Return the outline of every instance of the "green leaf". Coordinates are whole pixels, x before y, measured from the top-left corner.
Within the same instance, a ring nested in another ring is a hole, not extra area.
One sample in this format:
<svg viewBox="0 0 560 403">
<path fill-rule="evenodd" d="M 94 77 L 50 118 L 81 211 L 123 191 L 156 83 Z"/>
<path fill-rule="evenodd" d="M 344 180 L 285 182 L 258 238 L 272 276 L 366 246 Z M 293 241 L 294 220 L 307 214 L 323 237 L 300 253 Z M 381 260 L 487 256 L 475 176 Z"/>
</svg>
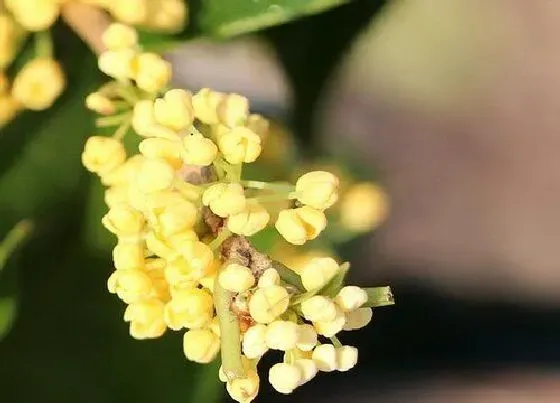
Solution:
<svg viewBox="0 0 560 403">
<path fill-rule="evenodd" d="M 390 287 L 386 286 L 381 287 L 372 287 L 364 288 L 368 296 L 368 301 L 362 306 L 367 307 L 371 307 L 371 308 L 383 306 L 394 305 L 395 303 L 395 299 Z"/>
<path fill-rule="evenodd" d="M 17 306 L 15 298 L 11 297 L 0 297 L 0 340 L 6 335 L 11 328 L 16 314 Z"/>
</svg>

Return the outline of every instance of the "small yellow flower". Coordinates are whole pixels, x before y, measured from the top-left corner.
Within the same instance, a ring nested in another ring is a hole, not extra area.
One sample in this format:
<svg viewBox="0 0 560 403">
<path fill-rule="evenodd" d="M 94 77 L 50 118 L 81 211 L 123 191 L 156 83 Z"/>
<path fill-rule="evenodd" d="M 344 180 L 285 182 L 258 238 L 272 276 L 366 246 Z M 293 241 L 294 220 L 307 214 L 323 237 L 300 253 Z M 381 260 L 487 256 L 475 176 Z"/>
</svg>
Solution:
<svg viewBox="0 0 560 403">
<path fill-rule="evenodd" d="M 336 306 L 330 298 L 323 296 L 319 295 L 315 295 L 305 300 L 301 303 L 301 310 L 304 317 L 308 320 L 314 322 L 326 321 L 330 321 L 334 320 L 337 314 Z"/>
<path fill-rule="evenodd" d="M 296 181 L 296 194 L 299 201 L 305 205 L 307 205 L 319 210 L 325 210 L 334 204 L 338 198 L 338 188 L 339 182 L 338 178 L 329 172 L 321 171 L 313 171 L 303 175 Z"/>
<path fill-rule="evenodd" d="M 367 302 L 368 298 L 367 294 L 365 290 L 359 287 L 355 286 L 344 286 L 339 292 L 333 301 L 345 312 L 353 311 L 359 308 Z"/>
<path fill-rule="evenodd" d="M 249 237 L 264 229 L 270 220 L 270 215 L 266 209 L 260 204 L 257 202 L 253 201 L 248 203 L 247 202 L 245 209 L 239 213 L 230 215 L 227 222 L 227 227 L 231 232 Z"/>
<path fill-rule="evenodd" d="M 115 107 L 113 101 L 104 95 L 98 92 L 93 92 L 86 97 L 85 103 L 87 108 L 99 114 L 106 115 L 110 115 L 115 113 Z"/>
<path fill-rule="evenodd" d="M 337 370 L 343 372 L 349 371 L 351 369 L 357 364 L 358 360 L 358 349 L 352 346 L 345 345 L 336 349 L 337 363 Z"/>
<path fill-rule="evenodd" d="M 171 67 L 170 63 L 164 60 L 160 55 L 153 53 L 142 53 L 137 57 L 135 78 L 137 86 L 143 90 L 152 93 L 157 93 L 166 87 L 171 77 Z"/>
<path fill-rule="evenodd" d="M 108 280 L 107 285 L 110 293 L 117 294 L 120 299 L 129 304 L 140 300 L 149 296 L 152 291 L 152 282 L 150 277 L 143 271 L 139 269 L 131 269 L 125 270 L 119 269 L 112 273 Z"/>
<path fill-rule="evenodd" d="M 105 191 L 104 200 L 107 205 L 110 208 L 117 205 L 121 203 L 128 203 L 128 185 L 116 185 L 110 187 Z"/>
<path fill-rule="evenodd" d="M 261 152 L 261 139 L 256 133 L 245 127 L 240 126 L 232 129 L 232 130 L 218 138 L 218 146 L 226 161 L 231 164 L 250 163 L 254 162 L 257 159 Z"/>
<path fill-rule="evenodd" d="M 153 160 L 149 159 L 144 161 L 139 170 L 136 177 L 136 185 L 139 191 L 145 193 L 153 193 L 171 189 L 175 176 L 175 170 L 170 164 L 163 160 Z"/>
<path fill-rule="evenodd" d="M 279 392 L 285 394 L 290 394 L 300 385 L 303 379 L 303 375 L 301 369 L 297 365 L 285 363 L 277 363 L 270 368 L 269 375 L 269 381 L 274 388 Z"/>
<path fill-rule="evenodd" d="M 255 279 L 250 268 L 234 263 L 230 263 L 219 273 L 218 280 L 221 287 L 231 292 L 240 293 L 244 292 L 251 288 L 255 283 Z"/>
<path fill-rule="evenodd" d="M 184 265 L 188 270 L 189 275 L 198 280 L 204 276 L 212 272 L 214 261 L 214 256 L 212 251 L 208 245 L 199 241 L 186 241 L 178 244 L 176 248 L 182 260 L 184 261 Z"/>
<path fill-rule="evenodd" d="M 81 157 L 83 165 L 91 172 L 99 174 L 101 176 L 115 169 L 124 163 L 126 159 L 126 152 L 122 143 L 115 139 L 107 137 L 93 136 L 88 138 L 83 152 Z"/>
<path fill-rule="evenodd" d="M 299 367 L 302 373 L 302 380 L 301 384 L 308 382 L 315 377 L 318 371 L 316 363 L 311 359 L 298 359 L 293 363 Z"/>
<path fill-rule="evenodd" d="M 213 91 L 207 88 L 203 88 L 191 98 L 196 117 L 202 122 L 206 124 L 218 124 L 220 121 L 218 115 L 217 109 L 222 100 L 224 99 L 225 95 L 219 92 Z"/>
<path fill-rule="evenodd" d="M 325 286 L 339 271 L 339 265 L 333 258 L 327 257 L 317 257 L 312 259 L 301 269 L 300 274 L 302 283 L 306 290 L 310 291 L 314 290 L 318 290 Z"/>
<path fill-rule="evenodd" d="M 150 159 L 160 159 L 165 161 L 175 169 L 179 169 L 183 164 L 181 156 L 181 144 L 179 140 L 180 139 L 174 140 L 153 137 L 145 139 L 139 144 L 139 150 L 141 154 Z"/>
<path fill-rule="evenodd" d="M 106 173 L 104 172 L 101 178 L 101 182 L 106 186 L 129 185 L 134 178 L 138 170 L 143 163 L 146 159 L 143 155 L 137 154 L 127 159 L 123 164 L 122 164 Z M 123 148 L 124 151 L 124 145 Z"/>
<path fill-rule="evenodd" d="M 302 245 L 309 240 L 315 239 L 326 226 L 327 222 L 323 212 L 308 206 L 305 206 L 300 208 L 284 210 L 280 212 L 277 220 L 275 226 L 279 233 L 289 242 L 295 245 Z"/>
<path fill-rule="evenodd" d="M 154 254 L 160 257 L 171 261 L 179 255 L 177 248 L 181 243 L 192 241 L 198 241 L 198 236 L 193 230 L 189 229 L 166 237 L 159 233 L 153 230 L 148 232 L 145 239 L 147 248 Z"/>
<path fill-rule="evenodd" d="M 359 308 L 353 311 L 346 313 L 345 318 L 345 324 L 342 330 L 350 331 L 359 329 L 364 327 L 370 323 L 372 318 L 372 308 Z"/>
<path fill-rule="evenodd" d="M 213 300 L 211 294 L 202 289 L 194 288 L 178 289 L 173 293 L 171 301 L 166 304 L 164 312 L 164 320 L 168 327 L 174 330 L 179 330 L 184 327 L 189 328 L 200 328 L 206 326 L 211 322 L 213 315 Z"/>
<path fill-rule="evenodd" d="M 144 252 L 145 252 L 143 244 L 134 242 L 119 242 L 115 247 L 113 251 L 113 257 L 114 265 L 116 269 L 121 270 L 141 268 L 144 266 Z"/>
<path fill-rule="evenodd" d="M 245 126 L 255 133 L 260 137 L 262 142 L 264 143 L 267 137 L 270 125 L 268 120 L 262 116 L 257 114 L 251 114 L 247 119 Z"/>
<path fill-rule="evenodd" d="M 163 320 L 164 303 L 156 298 L 148 298 L 130 304 L 125 311 L 124 318 L 125 322 L 130 322 L 130 333 L 132 337 L 139 340 L 150 339 L 159 337 L 164 334 L 166 330 L 166 326 Z"/>
<path fill-rule="evenodd" d="M 109 3 L 109 10 L 116 20 L 132 25 L 138 25 L 143 23 L 148 18 L 149 12 L 149 0 L 115 0 Z"/>
<path fill-rule="evenodd" d="M 117 80 L 125 80 L 132 79 L 134 74 L 136 51 L 132 49 L 120 49 L 118 50 L 111 50 L 103 52 L 99 57 L 98 62 L 98 67 L 100 71 Z"/>
<path fill-rule="evenodd" d="M 270 323 L 285 312 L 289 305 L 289 295 L 287 291 L 284 287 L 274 285 L 272 286 L 257 289 L 251 297 L 249 301 L 249 313 L 256 322 L 265 324 Z"/>
<path fill-rule="evenodd" d="M 164 138 L 172 140 L 176 140 L 178 137 L 177 133 L 170 129 L 160 125 L 156 122 L 154 114 L 154 105 L 152 101 L 148 100 L 140 100 L 135 105 L 133 110 L 132 125 L 137 134 L 143 137 L 153 137 Z"/>
<path fill-rule="evenodd" d="M 137 235 L 142 231 L 144 224 L 144 217 L 142 214 L 125 203 L 123 203 L 112 207 L 106 215 L 102 219 L 102 224 L 110 231 L 116 235 L 125 237 Z"/>
<path fill-rule="evenodd" d="M 247 358 L 252 359 L 256 359 L 261 357 L 268 351 L 268 347 L 266 342 L 267 326 L 262 324 L 257 324 L 252 326 L 247 330 L 243 336 L 243 352 Z"/>
<path fill-rule="evenodd" d="M 272 268 L 268 268 L 260 276 L 257 284 L 259 288 L 264 288 L 269 286 L 278 285 L 280 284 L 280 277 L 276 269 Z"/>
<path fill-rule="evenodd" d="M 102 39 L 104 45 L 110 50 L 115 51 L 134 47 L 138 41 L 138 35 L 135 29 L 127 25 L 120 23 L 112 23 L 105 31 L 102 35 L 101 39 Z"/>
<path fill-rule="evenodd" d="M 151 258 L 146 260 L 144 269 L 146 273 L 150 278 L 152 282 L 153 290 L 153 294 L 158 298 L 164 302 L 168 302 L 170 299 L 170 292 L 169 285 L 166 280 L 164 274 L 166 266 L 166 263 L 164 259 L 155 258 Z"/>
<path fill-rule="evenodd" d="M 184 27 L 188 11 L 185 0 L 160 0 L 154 3 L 156 4 L 150 3 L 152 6 L 146 20 L 141 24 L 150 29 L 159 31 L 172 33 L 181 31 Z"/>
<path fill-rule="evenodd" d="M 240 213 L 246 207 L 246 201 L 243 188 L 239 183 L 219 183 L 209 187 L 203 194 L 202 199 L 203 204 L 207 206 L 217 215 L 221 217 L 227 217 L 230 215 Z"/>
<path fill-rule="evenodd" d="M 272 321 L 267 327 L 266 338 L 266 343 L 269 349 L 272 349 L 284 351 L 288 351 L 294 349 L 298 340 L 298 326 L 295 322 L 280 320 Z"/>
<path fill-rule="evenodd" d="M 232 381 L 228 381 L 226 385 L 227 390 L 230 396 L 235 400 L 240 403 L 248 403 L 255 399 L 258 393 L 260 381 L 258 375 L 256 371 L 252 369 L 246 371 L 247 376 L 244 378 L 239 378 Z"/>
<path fill-rule="evenodd" d="M 330 337 L 334 336 L 342 330 L 345 324 L 345 314 L 340 308 L 336 307 L 336 312 L 335 316 L 332 320 L 320 321 L 313 322 L 313 324 L 318 334 L 319 334 L 325 337 Z"/>
<path fill-rule="evenodd" d="M 297 349 L 304 351 L 311 351 L 316 346 L 317 342 L 317 333 L 312 325 L 307 324 L 303 324 L 298 326 L 297 331 Z"/>
<path fill-rule="evenodd" d="M 229 127 L 234 127 L 242 125 L 247 121 L 249 110 L 249 102 L 247 98 L 237 94 L 228 94 L 221 101 L 217 109 L 219 119 L 221 123 Z"/>
<path fill-rule="evenodd" d="M 192 229 L 197 218 L 197 209 L 194 204 L 186 200 L 178 192 L 158 192 L 151 196 L 146 203 L 146 212 L 148 220 L 155 231 L 166 237 Z"/>
<path fill-rule="evenodd" d="M 26 30 L 35 32 L 45 30 L 51 26 L 56 20 L 59 14 L 60 6 L 59 2 L 54 0 L 5 0 L 5 5 L 12 14 L 19 24 L 21 24 Z"/>
<path fill-rule="evenodd" d="M 29 62 L 19 71 L 14 80 L 12 90 L 12 95 L 23 107 L 33 110 L 43 110 L 49 108 L 61 94 L 66 84 L 65 77 L 60 64 L 55 60 L 48 58 L 38 58 Z"/>
<path fill-rule="evenodd" d="M 389 200 L 387 194 L 379 187 L 371 183 L 361 183 L 352 186 L 343 196 L 340 205 L 340 220 L 343 227 L 349 230 L 357 232 L 366 232 L 375 228 L 387 218 L 389 207 Z"/>
<path fill-rule="evenodd" d="M 154 101 L 154 114 L 155 118 L 158 123 L 176 131 L 184 130 L 188 128 L 193 124 L 194 116 L 194 110 L 192 104 L 192 95 L 190 92 L 180 89 L 173 89 L 166 92 L 163 98 L 159 98 Z"/>
<path fill-rule="evenodd" d="M 209 363 L 215 359 L 220 349 L 220 340 L 218 336 L 209 329 L 193 329 L 185 332 L 183 339 L 183 350 L 185 355 L 188 360 L 199 363 Z"/>
<path fill-rule="evenodd" d="M 218 149 L 212 140 L 205 137 L 198 133 L 194 133 L 183 138 L 183 146 L 184 148 L 182 154 L 184 162 L 189 165 L 207 166 L 212 164 L 218 153 Z"/>
<path fill-rule="evenodd" d="M 313 360 L 316 364 L 319 371 L 326 372 L 331 372 L 337 369 L 337 357 L 336 350 L 332 344 L 323 344 L 318 346 L 313 350 L 312 357 Z"/>
</svg>

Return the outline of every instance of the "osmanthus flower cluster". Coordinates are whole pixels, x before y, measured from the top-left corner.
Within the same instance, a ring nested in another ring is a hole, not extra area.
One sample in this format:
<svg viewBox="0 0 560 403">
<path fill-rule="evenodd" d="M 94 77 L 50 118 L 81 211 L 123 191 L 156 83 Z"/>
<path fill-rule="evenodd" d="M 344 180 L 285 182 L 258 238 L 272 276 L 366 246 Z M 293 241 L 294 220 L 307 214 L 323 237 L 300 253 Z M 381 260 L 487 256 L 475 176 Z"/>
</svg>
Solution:
<svg viewBox="0 0 560 403">
<path fill-rule="evenodd" d="M 283 360 L 269 369 L 268 380 L 280 393 L 289 393 L 321 372 L 347 371 L 357 364 L 358 349 L 342 344 L 337 337 L 341 332 L 359 329 L 371 321 L 372 307 L 393 303 L 389 287 L 363 288 L 342 284 L 349 266 L 326 256 L 313 259 L 297 274 L 255 249 L 248 238 L 269 226 L 274 226 L 282 237 L 295 246 L 318 237 L 328 223 L 324 213 L 338 198 L 338 179 L 326 171 L 313 171 L 300 176 L 295 185 L 242 179 L 243 166 L 257 160 L 268 124 L 262 116 L 250 113 L 248 100 L 237 94 L 227 94 L 205 89 L 193 94 L 183 89 L 168 89 L 172 67 L 157 54 L 143 52 L 138 45 L 136 32 L 127 25 L 112 24 L 102 37 L 108 50 L 99 57 L 99 68 L 114 79 L 86 98 L 86 106 L 102 115 L 98 120 L 99 126 L 116 126 L 113 137 L 93 136 L 87 140 L 82 156 L 84 167 L 97 174 L 106 188 L 105 199 L 109 209 L 101 223 L 119 239 L 113 251 L 114 271 L 108 279 L 108 289 L 127 304 L 123 319 L 130 324 L 130 334 L 137 339 L 156 339 L 169 329 L 182 332 L 185 358 L 200 363 L 212 362 L 221 352 L 222 365 L 219 374 L 232 398 L 240 402 L 251 402 L 259 391 L 258 361 L 268 350 L 283 351 Z M 131 129 L 142 138 L 136 154 L 129 157 L 121 140 Z"/>
</svg>

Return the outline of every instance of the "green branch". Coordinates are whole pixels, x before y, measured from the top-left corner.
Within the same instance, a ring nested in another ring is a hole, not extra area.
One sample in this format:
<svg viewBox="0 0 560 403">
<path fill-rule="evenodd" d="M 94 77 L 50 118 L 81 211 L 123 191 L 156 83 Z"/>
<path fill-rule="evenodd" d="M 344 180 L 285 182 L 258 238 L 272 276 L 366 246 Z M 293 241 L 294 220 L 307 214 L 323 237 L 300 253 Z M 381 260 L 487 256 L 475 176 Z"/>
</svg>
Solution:
<svg viewBox="0 0 560 403">
<path fill-rule="evenodd" d="M 30 220 L 22 220 L 17 225 L 13 227 L 0 244 L 0 271 L 3 269 L 9 257 L 15 250 L 25 239 L 30 233 L 32 229 L 33 225 Z"/>
</svg>

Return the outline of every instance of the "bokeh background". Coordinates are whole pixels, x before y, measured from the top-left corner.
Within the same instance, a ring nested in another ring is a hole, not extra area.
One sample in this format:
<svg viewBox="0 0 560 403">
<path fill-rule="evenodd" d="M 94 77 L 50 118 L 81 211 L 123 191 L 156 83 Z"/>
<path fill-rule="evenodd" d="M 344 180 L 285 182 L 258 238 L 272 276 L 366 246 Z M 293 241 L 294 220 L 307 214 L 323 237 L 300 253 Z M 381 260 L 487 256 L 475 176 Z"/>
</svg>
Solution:
<svg viewBox="0 0 560 403">
<path fill-rule="evenodd" d="M 274 117 L 293 137 L 305 159 L 327 156 L 330 162 L 349 168 L 358 178 L 378 181 L 391 197 L 391 216 L 375 233 L 338 244 L 338 255 L 354 262 L 350 280 L 362 285 L 392 285 L 397 305 L 375 310 L 373 323 L 364 330 L 343 336 L 343 342 L 359 347 L 360 365 L 349 373 L 323 374 L 291 396 L 280 396 L 263 381 L 259 402 L 465 402 L 560 402 L 560 130 L 560 2 L 525 0 L 359 0 L 322 13 L 228 42 L 193 41 L 169 55 L 174 64 L 176 84 L 195 90 L 204 86 L 247 94 L 258 112 Z M 0 343 L 0 402 L 18 403 L 211 402 L 227 401 L 216 379 L 217 364 L 208 366 L 187 363 L 181 351 L 181 335 L 171 332 L 156 341 L 133 341 L 122 318 L 124 306 L 106 291 L 106 280 L 111 271 L 110 238 L 100 226 L 102 190 L 79 166 L 79 151 L 88 132 L 82 132 L 83 122 L 93 126 L 79 96 L 67 94 L 57 105 L 65 114 L 22 119 L 0 133 L 0 231 L 5 234 L 19 219 L 33 216 L 36 225 L 31 239 L 11 258 L 0 276 L 1 301 L 16 296 L 17 308 L 11 330 Z M 70 79 L 82 77 L 93 56 L 62 27 L 56 32 L 63 44 L 76 50 L 64 62 Z M 94 89 L 99 76 L 92 73 L 91 80 L 81 80 L 81 93 Z M 77 123 L 75 131 L 68 130 L 68 118 Z M 289 136 L 279 142 L 289 149 Z"/>
</svg>

